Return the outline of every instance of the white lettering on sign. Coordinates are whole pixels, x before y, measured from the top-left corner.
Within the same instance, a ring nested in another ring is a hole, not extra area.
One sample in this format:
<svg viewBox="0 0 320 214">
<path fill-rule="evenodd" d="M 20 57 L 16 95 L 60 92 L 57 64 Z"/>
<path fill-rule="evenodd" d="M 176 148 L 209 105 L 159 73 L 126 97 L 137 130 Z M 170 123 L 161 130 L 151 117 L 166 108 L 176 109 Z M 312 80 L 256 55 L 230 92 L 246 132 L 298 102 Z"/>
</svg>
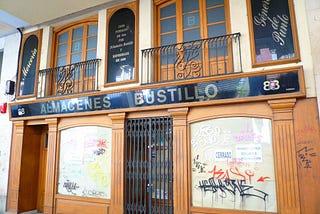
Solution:
<svg viewBox="0 0 320 214">
<path fill-rule="evenodd" d="M 285 14 L 278 14 L 272 17 L 270 17 L 270 13 L 269 15 L 271 4 L 271 0 L 263 0 L 262 3 L 262 7 L 258 15 L 253 17 L 254 23 L 254 24 L 258 26 L 265 27 L 267 26 L 267 22 L 270 22 L 271 25 L 274 30 L 271 34 L 274 41 L 282 46 L 286 45 L 285 44 L 285 40 L 287 36 L 287 34 L 289 23 L 289 16 Z"/>
</svg>

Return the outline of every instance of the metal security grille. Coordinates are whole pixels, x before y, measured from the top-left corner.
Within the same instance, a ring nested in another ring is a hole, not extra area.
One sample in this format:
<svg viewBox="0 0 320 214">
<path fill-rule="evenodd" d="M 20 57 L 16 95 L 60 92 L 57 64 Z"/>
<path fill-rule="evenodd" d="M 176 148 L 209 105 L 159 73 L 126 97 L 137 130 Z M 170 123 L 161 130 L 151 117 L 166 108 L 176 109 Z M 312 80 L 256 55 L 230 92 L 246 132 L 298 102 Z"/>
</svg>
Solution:
<svg viewBox="0 0 320 214">
<path fill-rule="evenodd" d="M 172 133 L 172 119 L 169 117 L 158 117 L 156 118 L 150 118 L 128 119 L 126 122 L 126 144 L 125 155 L 126 159 L 125 178 L 125 213 L 136 214 L 142 214 L 146 213 L 151 214 L 169 214 L 173 213 L 173 156 Z"/>
</svg>

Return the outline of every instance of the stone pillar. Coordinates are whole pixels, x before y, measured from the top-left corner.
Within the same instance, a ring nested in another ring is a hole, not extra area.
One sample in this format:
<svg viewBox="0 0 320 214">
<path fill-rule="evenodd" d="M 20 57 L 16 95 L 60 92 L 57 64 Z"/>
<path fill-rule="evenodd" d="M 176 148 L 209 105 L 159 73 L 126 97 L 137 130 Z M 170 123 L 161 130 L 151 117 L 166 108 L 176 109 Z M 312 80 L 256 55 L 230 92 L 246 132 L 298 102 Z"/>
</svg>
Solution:
<svg viewBox="0 0 320 214">
<path fill-rule="evenodd" d="M 116 114 L 111 114 L 109 115 L 112 121 L 112 161 L 111 166 L 112 164 L 111 191 L 111 200 L 110 213 L 124 213 L 124 155 L 125 121 L 125 113 L 120 113 Z"/>
<path fill-rule="evenodd" d="M 269 101 L 269 104 L 272 109 L 273 113 L 273 143 L 276 178 L 277 185 L 276 185 L 278 213 L 285 214 L 300 214 L 300 202 L 298 180 L 297 165 L 295 155 L 296 157 L 295 142 L 294 134 L 293 117 L 293 108 L 296 102 L 296 99 L 285 99 L 283 100 L 277 100 Z"/>
<path fill-rule="evenodd" d="M 188 173 L 188 155 L 187 151 L 188 146 L 187 137 L 187 118 L 188 108 L 180 108 L 176 109 L 169 109 L 168 112 L 172 116 L 173 120 L 173 152 L 174 182 L 174 214 L 182 214 L 189 213 L 189 201 L 188 192 L 189 188 L 188 181 L 189 177 Z"/>
</svg>

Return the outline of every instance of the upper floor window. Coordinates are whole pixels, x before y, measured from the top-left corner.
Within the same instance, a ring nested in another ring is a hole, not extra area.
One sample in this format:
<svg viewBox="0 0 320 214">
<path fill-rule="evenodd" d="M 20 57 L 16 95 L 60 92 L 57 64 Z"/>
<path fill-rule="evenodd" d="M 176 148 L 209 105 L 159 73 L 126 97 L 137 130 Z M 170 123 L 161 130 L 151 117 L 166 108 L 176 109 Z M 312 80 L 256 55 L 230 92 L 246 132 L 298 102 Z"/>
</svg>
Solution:
<svg viewBox="0 0 320 214">
<path fill-rule="evenodd" d="M 136 36 L 137 38 L 136 30 L 137 20 L 135 16 L 137 6 L 136 2 L 132 2 L 123 6 L 115 8 L 109 9 L 107 13 L 111 16 L 108 17 L 107 50 L 107 55 L 106 84 L 122 84 L 135 81 L 137 80 L 137 57 L 135 57 L 136 53 Z"/>
<path fill-rule="evenodd" d="M 247 0 L 248 6 L 248 14 L 251 40 L 252 58 L 253 66 L 263 66 L 272 64 L 276 64 L 292 62 L 297 62 L 299 59 L 298 43 L 293 6 L 293 0 L 279 0 L 275 1 L 267 0 Z"/>
<path fill-rule="evenodd" d="M 98 29 L 96 21 L 86 21 L 67 28 L 60 31 L 56 33 L 55 63 L 55 67 L 67 65 L 89 60 L 96 58 L 97 42 L 97 29 Z"/>
<path fill-rule="evenodd" d="M 22 42 L 20 60 L 18 78 L 19 78 L 17 88 L 17 92 L 18 96 L 35 96 L 37 85 L 36 85 L 38 69 L 39 65 L 39 61 L 41 41 L 41 31 L 38 31 L 23 35 Z"/>
<path fill-rule="evenodd" d="M 158 1 L 155 3 L 156 13 L 157 32 L 155 35 L 156 45 L 161 47 L 159 53 L 156 65 L 157 65 L 155 79 L 158 81 L 168 81 L 195 78 L 229 73 L 233 72 L 232 67 L 232 38 L 227 36 L 230 32 L 228 0 L 172 0 L 170 1 Z"/>
<path fill-rule="evenodd" d="M 90 91 L 97 90 L 98 61 L 97 56 L 97 42 L 98 26 L 97 15 L 89 18 L 54 29 L 53 52 L 54 59 L 52 69 L 41 70 L 40 77 L 42 81 L 41 84 L 41 96 L 52 96 L 69 94 L 74 93 L 80 93 Z"/>
<path fill-rule="evenodd" d="M 177 0 L 173 1 L 162 1 L 162 3 L 157 6 L 157 16 L 159 36 L 158 43 L 161 46 L 177 43 L 225 35 L 228 31 L 228 24 L 227 13 L 224 0 Z"/>
</svg>

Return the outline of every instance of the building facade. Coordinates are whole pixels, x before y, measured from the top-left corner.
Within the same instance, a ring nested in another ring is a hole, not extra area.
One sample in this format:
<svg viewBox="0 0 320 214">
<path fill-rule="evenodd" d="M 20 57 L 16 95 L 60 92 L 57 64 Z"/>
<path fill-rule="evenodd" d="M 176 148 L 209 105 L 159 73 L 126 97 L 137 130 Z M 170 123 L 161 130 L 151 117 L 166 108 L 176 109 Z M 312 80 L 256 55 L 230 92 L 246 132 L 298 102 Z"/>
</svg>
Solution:
<svg viewBox="0 0 320 214">
<path fill-rule="evenodd" d="M 206 0 L 159 0 L 141 1 L 111 1 L 94 10 L 88 10 L 23 29 L 21 37 L 18 33 L 11 36 L 15 49 L 17 75 L 12 79 L 10 75 L 4 79 L 15 83 L 14 99 L 9 101 L 8 116 L 12 124 L 12 135 L 6 137 L 7 147 L 8 179 L 6 203 L 6 211 L 16 213 L 35 210 L 45 213 L 259 213 L 317 213 L 320 209 L 317 199 L 320 195 L 318 191 L 319 167 L 319 139 L 318 70 L 316 55 L 319 50 L 315 33 L 319 20 L 319 4 L 297 0 Z M 13 91 L 5 90 L 8 97 Z"/>
</svg>

